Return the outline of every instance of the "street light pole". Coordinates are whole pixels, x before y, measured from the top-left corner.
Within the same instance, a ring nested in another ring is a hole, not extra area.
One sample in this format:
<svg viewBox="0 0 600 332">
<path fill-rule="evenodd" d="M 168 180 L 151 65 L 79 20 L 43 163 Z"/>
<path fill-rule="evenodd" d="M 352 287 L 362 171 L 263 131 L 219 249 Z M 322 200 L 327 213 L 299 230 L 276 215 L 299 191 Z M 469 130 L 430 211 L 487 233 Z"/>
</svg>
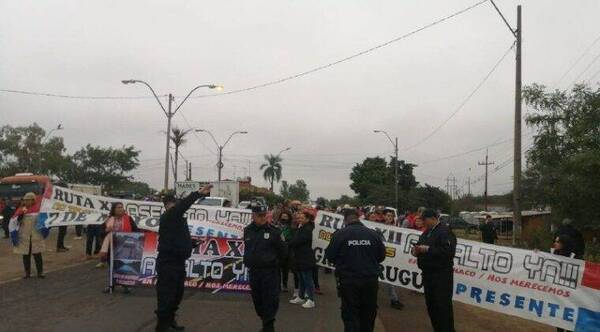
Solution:
<svg viewBox="0 0 600 332">
<path fill-rule="evenodd" d="M 213 134 L 209 130 L 201 129 L 197 129 L 194 131 L 198 132 L 202 132 L 206 133 L 210 136 L 217 147 L 218 149 L 218 161 L 217 165 L 218 171 L 218 181 L 220 182 L 222 179 L 222 169 L 224 165 L 223 166 L 222 157 L 222 153 L 224 148 L 229 142 L 234 135 L 239 134 L 246 134 L 249 132 L 245 131 L 237 131 L 233 132 L 225 142 L 223 145 L 220 145 L 215 138 Z"/>
<path fill-rule="evenodd" d="M 183 100 L 177 107 L 173 112 L 172 109 L 172 103 L 174 98 L 172 94 L 168 94 L 168 101 L 167 110 L 165 108 L 157 95 L 152 87 L 145 81 L 139 80 L 129 79 L 120 81 L 124 84 L 129 84 L 140 83 L 146 85 L 152 93 L 158 103 L 163 111 L 167 118 L 166 146 L 165 158 L 164 185 L 164 190 L 168 190 L 169 164 L 170 133 L 171 129 L 171 119 L 190 96 L 193 92 L 200 88 L 204 88 L 204 87 L 212 89 L 222 90 L 224 88 L 220 85 L 209 84 L 207 85 L 201 85 L 197 86 L 190 91 Z"/>
<path fill-rule="evenodd" d="M 39 171 L 41 174 L 42 170 L 42 153 L 43 145 L 53 132 L 59 130 L 63 130 L 62 124 L 58 124 L 58 126 L 49 131 L 41 140 L 40 143 L 40 155 L 38 159 L 38 165 Z"/>
<path fill-rule="evenodd" d="M 398 157 L 399 159 L 398 152 L 398 137 L 395 137 L 395 140 L 392 140 L 388 133 L 386 131 L 380 130 L 374 130 L 374 133 L 383 133 L 388 139 L 393 146 L 394 147 L 395 157 L 395 182 L 394 186 L 395 194 L 395 207 L 398 214 L 399 206 L 399 171 L 398 173 L 399 162 Z"/>
</svg>

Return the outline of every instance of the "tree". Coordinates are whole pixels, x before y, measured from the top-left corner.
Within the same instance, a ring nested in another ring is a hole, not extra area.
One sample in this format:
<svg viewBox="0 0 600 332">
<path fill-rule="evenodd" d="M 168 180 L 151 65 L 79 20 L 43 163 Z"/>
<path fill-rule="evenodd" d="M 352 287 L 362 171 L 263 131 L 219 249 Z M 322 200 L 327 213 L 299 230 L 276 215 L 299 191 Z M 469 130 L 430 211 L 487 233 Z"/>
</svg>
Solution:
<svg viewBox="0 0 600 332">
<path fill-rule="evenodd" d="M 58 175 L 68 164 L 68 158 L 62 137 L 55 137 L 47 138 L 45 130 L 35 123 L 26 127 L 14 127 L 6 125 L 0 128 L 0 176 L 6 176 L 21 172 L 30 172 L 36 174 Z"/>
<path fill-rule="evenodd" d="M 329 207 L 330 205 L 330 201 L 323 197 L 318 197 L 315 201 L 317 206 L 322 208 Z"/>
<path fill-rule="evenodd" d="M 178 166 L 179 152 L 179 148 L 187 142 L 185 137 L 191 129 L 186 130 L 182 130 L 176 127 L 172 127 L 170 138 L 173 143 L 175 148 L 174 165 L 174 181 L 177 182 L 178 174 Z"/>
<path fill-rule="evenodd" d="M 419 186 L 413 189 L 410 193 L 410 205 L 414 211 L 415 209 L 421 206 L 443 211 L 445 212 L 449 212 L 451 207 L 451 199 L 449 195 L 444 191 L 437 187 L 434 187 L 427 184 L 423 186 Z"/>
<path fill-rule="evenodd" d="M 570 91 L 559 91 L 547 92 L 543 85 L 534 84 L 523 89 L 524 102 L 533 110 L 526 118 L 527 125 L 536 128 L 533 145 L 527 152 L 527 168 L 524 175 L 523 187 L 523 199 L 525 203 L 535 206 L 550 206 L 555 217 L 560 218 L 569 217 L 581 225 L 600 226 L 600 210 L 596 208 L 600 198 L 600 87 L 595 89 L 585 85 L 577 85 Z"/>
<path fill-rule="evenodd" d="M 391 158 L 389 165 L 384 158 L 378 157 L 367 158 L 360 164 L 354 166 L 350 175 L 352 182 L 350 187 L 357 195 L 357 197 L 361 204 L 378 204 L 390 206 L 395 206 L 395 191 L 394 187 L 395 179 L 395 168 L 396 162 L 395 158 Z M 398 162 L 398 168 L 399 182 L 398 180 L 400 205 L 405 207 L 407 203 L 406 198 L 408 192 L 417 186 L 417 182 L 413 174 L 414 165 L 402 160 Z"/>
<path fill-rule="evenodd" d="M 132 179 L 128 173 L 133 170 L 139 165 L 138 158 L 140 151 L 131 146 L 125 147 L 118 149 L 110 147 L 104 148 L 88 144 L 75 153 L 72 157 L 70 168 L 61 174 L 61 178 L 67 182 L 76 183 L 84 183 L 89 184 L 102 185 L 108 190 L 112 190 L 123 183 Z"/>
<path fill-rule="evenodd" d="M 282 175 L 282 167 L 281 163 L 283 159 L 278 155 L 268 154 L 270 155 L 263 155 L 266 162 L 261 165 L 260 168 L 263 172 L 263 176 L 266 181 L 270 183 L 270 189 L 273 193 L 274 182 L 280 182 Z"/>
<path fill-rule="evenodd" d="M 288 185 L 287 181 L 282 181 L 281 195 L 284 199 L 297 200 L 304 202 L 308 201 L 310 197 L 310 193 L 304 180 L 300 179 L 294 184 Z"/>
<path fill-rule="evenodd" d="M 285 198 L 272 192 L 266 192 L 259 190 L 253 189 L 247 190 L 249 189 L 240 189 L 240 201 L 249 201 L 256 197 L 264 197 L 266 201 L 268 206 L 273 207 L 283 202 Z"/>
</svg>

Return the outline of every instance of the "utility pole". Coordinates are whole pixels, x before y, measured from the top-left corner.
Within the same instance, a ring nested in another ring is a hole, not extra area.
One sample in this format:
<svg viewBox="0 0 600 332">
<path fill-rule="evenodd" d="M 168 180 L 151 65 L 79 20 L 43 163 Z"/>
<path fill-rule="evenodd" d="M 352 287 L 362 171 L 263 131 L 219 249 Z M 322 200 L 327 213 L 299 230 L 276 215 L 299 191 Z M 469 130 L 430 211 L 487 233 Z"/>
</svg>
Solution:
<svg viewBox="0 0 600 332">
<path fill-rule="evenodd" d="M 222 170 L 223 166 L 222 157 L 223 146 L 219 146 L 219 153 L 217 166 L 218 168 L 218 181 L 221 182 L 222 178 Z"/>
<path fill-rule="evenodd" d="M 519 5 L 517 9 L 516 51 L 516 66 L 515 99 L 515 116 L 514 139 L 514 165 L 513 188 L 513 244 L 520 238 L 522 222 L 521 207 L 521 152 L 522 146 L 521 137 L 521 109 L 522 103 L 521 99 L 522 93 L 522 71 L 521 67 L 522 53 L 521 54 L 522 39 L 521 6 Z"/>
<path fill-rule="evenodd" d="M 164 187 L 165 191 L 168 187 L 169 167 L 168 168 L 169 162 L 170 145 L 171 137 L 170 139 L 171 131 L 171 120 L 173 115 L 172 110 L 172 104 L 173 98 L 172 94 L 168 94 L 168 111 L 166 112 L 167 120 L 167 124 L 166 147 L 165 161 L 164 180 Z"/>
<path fill-rule="evenodd" d="M 395 165 L 395 207 L 397 211 L 397 214 L 399 211 L 399 177 L 398 170 L 399 166 L 398 153 L 398 137 L 395 137 L 395 160 L 396 158 Z"/>
<path fill-rule="evenodd" d="M 446 191 L 447 193 L 453 201 L 455 199 L 456 189 L 456 179 L 454 175 L 450 174 L 446 179 Z M 449 183 L 452 182 L 452 185 Z"/>
<path fill-rule="evenodd" d="M 486 212 L 488 209 L 488 166 L 494 164 L 494 162 L 489 162 L 488 159 L 488 149 L 486 149 L 486 153 L 485 162 L 478 162 L 478 165 L 483 166 L 485 166 L 485 178 L 484 199 L 484 208 Z"/>
<path fill-rule="evenodd" d="M 516 239 L 520 238 L 522 225 L 521 206 L 521 166 L 522 162 L 521 157 L 522 141 L 521 133 L 522 79 L 522 32 L 521 5 L 517 5 L 517 28 L 513 29 L 495 3 L 493 0 L 490 1 L 512 34 L 515 38 L 516 48 L 516 64 L 515 87 L 515 108 L 514 131 L 514 143 L 513 197 L 513 245 L 516 244 Z"/>
</svg>

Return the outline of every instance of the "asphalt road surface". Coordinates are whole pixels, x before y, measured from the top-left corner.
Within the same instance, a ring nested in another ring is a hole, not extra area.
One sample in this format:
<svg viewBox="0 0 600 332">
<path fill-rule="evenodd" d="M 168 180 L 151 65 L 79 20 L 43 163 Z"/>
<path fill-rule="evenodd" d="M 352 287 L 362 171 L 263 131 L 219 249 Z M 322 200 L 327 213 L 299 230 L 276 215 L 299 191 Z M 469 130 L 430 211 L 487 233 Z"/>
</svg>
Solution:
<svg viewBox="0 0 600 332">
<path fill-rule="evenodd" d="M 0 331 L 63 331 L 106 332 L 153 331 L 155 323 L 154 311 L 156 303 L 154 289 L 140 286 L 127 296 L 119 289 L 113 294 L 108 295 L 101 292 L 107 283 L 107 270 L 93 268 L 97 261 L 84 261 L 83 240 L 74 240 L 70 230 L 66 242 L 73 247 L 68 253 L 55 253 L 55 231 L 47 242 L 48 251 L 44 255 L 46 279 L 34 278 L 23 280 L 21 257 L 13 254 L 7 239 L 0 239 Z M 187 327 L 186 331 L 251 332 L 260 330 L 260 322 L 255 314 L 249 294 L 220 293 L 214 294 L 187 289 L 179 312 L 178 321 Z M 281 293 L 281 303 L 275 329 L 286 332 L 343 331 L 339 310 L 340 303 L 335 291 L 333 276 L 321 272 L 320 279 L 324 295 L 316 295 L 316 309 L 305 309 L 288 303 L 290 293 Z M 398 292 L 406 307 L 401 311 L 391 309 L 385 289 L 380 288 L 378 317 L 376 323 L 376 332 L 416 331 L 432 331 L 422 295 L 399 288 Z M 522 319 L 455 302 L 454 306 L 456 331 L 511 331 L 554 332 L 554 328 Z"/>
</svg>

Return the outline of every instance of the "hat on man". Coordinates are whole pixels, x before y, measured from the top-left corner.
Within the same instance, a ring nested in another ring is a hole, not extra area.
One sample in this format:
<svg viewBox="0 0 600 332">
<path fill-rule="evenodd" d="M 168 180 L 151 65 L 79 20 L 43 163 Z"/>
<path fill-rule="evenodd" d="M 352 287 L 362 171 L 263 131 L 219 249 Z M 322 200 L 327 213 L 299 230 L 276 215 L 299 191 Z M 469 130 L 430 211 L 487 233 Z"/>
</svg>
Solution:
<svg viewBox="0 0 600 332">
<path fill-rule="evenodd" d="M 422 213 L 421 215 L 422 219 L 435 218 L 439 218 L 438 212 L 436 210 L 429 208 L 425 208 Z"/>
<path fill-rule="evenodd" d="M 30 192 L 26 193 L 23 197 L 23 200 L 34 200 L 36 199 L 36 195 L 32 192 Z"/>
<path fill-rule="evenodd" d="M 265 206 L 256 202 L 253 202 L 249 207 L 249 209 L 251 209 L 253 213 L 260 214 L 266 214 L 267 212 L 267 210 Z"/>
</svg>

